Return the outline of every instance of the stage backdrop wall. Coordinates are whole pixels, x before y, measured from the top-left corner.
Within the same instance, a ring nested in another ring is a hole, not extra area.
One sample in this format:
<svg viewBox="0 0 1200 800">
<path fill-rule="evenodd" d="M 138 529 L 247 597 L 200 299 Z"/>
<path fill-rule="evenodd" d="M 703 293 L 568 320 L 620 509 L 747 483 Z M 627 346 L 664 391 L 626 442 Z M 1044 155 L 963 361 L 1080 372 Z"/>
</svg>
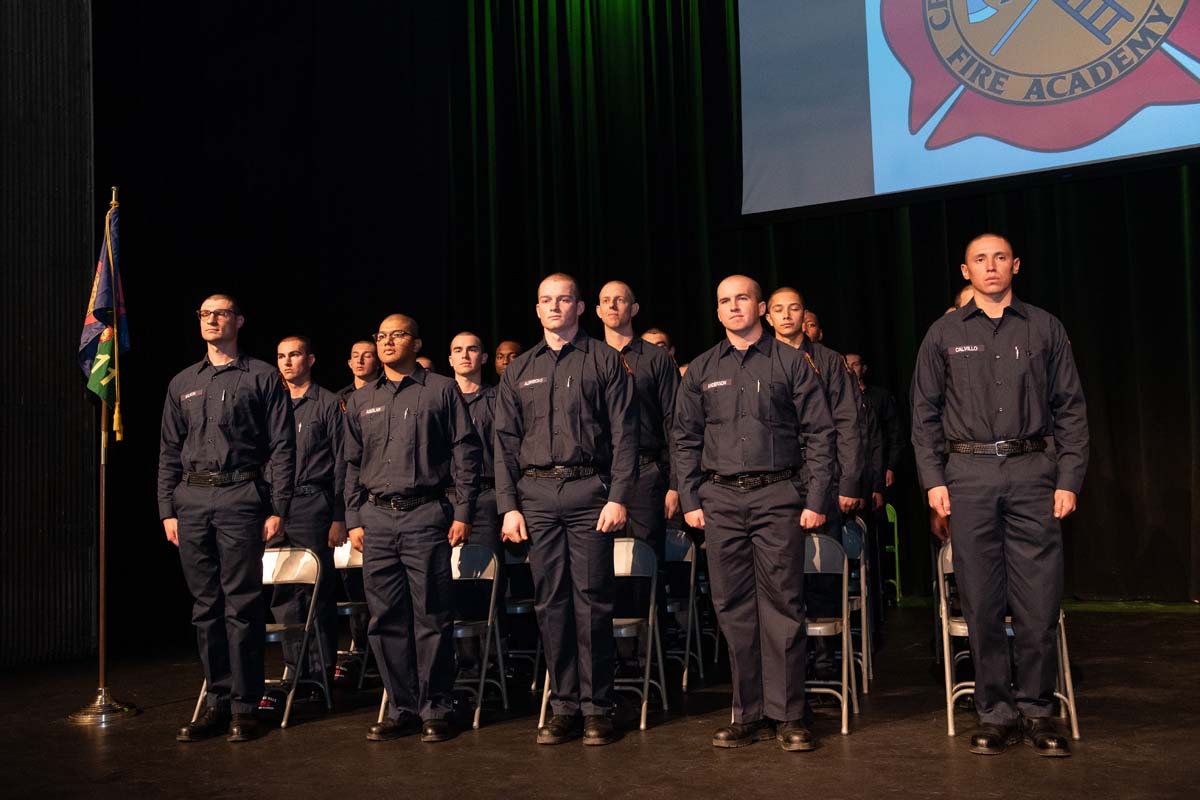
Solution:
<svg viewBox="0 0 1200 800">
<path fill-rule="evenodd" d="M 444 366 L 449 337 L 462 327 L 529 342 L 537 338 L 532 299 L 538 276 L 559 268 L 576 273 L 590 299 L 607 277 L 632 283 L 644 308 L 637 323 L 667 328 L 685 361 L 716 341 L 713 284 L 733 270 L 802 287 L 836 349 L 866 351 L 878 380 L 905 397 L 916 345 L 958 284 L 961 243 L 985 227 L 1009 232 L 1024 263 L 1017 292 L 1063 318 L 1072 337 L 1089 399 L 1093 461 L 1080 512 L 1067 526 L 1068 592 L 1081 597 L 1200 597 L 1197 278 L 1192 234 L 1197 226 L 1197 160 L 1052 181 L 1043 178 L 880 205 L 758 220 L 740 218 L 735 3 L 526 1 L 500 3 L 207 4 L 199 11 L 147 1 L 95 6 L 96 190 L 122 185 L 123 267 L 135 350 L 123 361 L 128 440 L 114 455 L 114 564 L 122 566 L 113 609 L 118 637 L 141 649 L 146 624 L 162 621 L 177 642 L 188 638 L 188 602 L 173 548 L 164 543 L 153 503 L 158 417 L 170 375 L 202 355 L 193 311 L 208 291 L 238 293 L 249 318 L 242 337 L 247 351 L 270 359 L 281 335 L 302 330 L 315 339 L 318 380 L 333 389 L 345 384 L 348 347 L 393 309 L 411 312 L 422 322 L 426 353 Z M 905 587 L 923 592 L 929 577 L 926 513 L 908 461 L 893 499 L 901 509 Z M 91 236 L 79 229 L 80 263 L 58 257 L 59 268 L 77 270 L 73 292 L 55 300 L 67 330 L 47 369 L 72 382 L 74 318 L 86 295 Z M 86 448 L 90 431 L 23 436 L 28 448 Z"/>
<path fill-rule="evenodd" d="M 0 5 L 0 211 L 0 370 L 4 386 L 0 426 L 0 667 L 83 656 L 94 649 L 96 633 L 96 407 L 88 401 L 74 358 L 98 250 L 93 249 L 91 70 L 89 11 L 85 4 L 60 0 L 16 0 Z"/>
</svg>

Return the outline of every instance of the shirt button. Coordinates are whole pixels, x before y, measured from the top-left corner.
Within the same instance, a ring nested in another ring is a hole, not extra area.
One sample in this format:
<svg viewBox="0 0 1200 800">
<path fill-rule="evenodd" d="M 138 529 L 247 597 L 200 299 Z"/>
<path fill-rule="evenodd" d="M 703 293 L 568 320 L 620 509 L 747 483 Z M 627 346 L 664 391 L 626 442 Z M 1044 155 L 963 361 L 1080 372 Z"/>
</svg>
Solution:
<svg viewBox="0 0 1200 800">
<path fill-rule="evenodd" d="M 738 390 L 743 393 L 745 392 L 745 388 L 743 387 L 742 387 Z"/>
<path fill-rule="evenodd" d="M 997 413 L 1001 413 L 1005 410 L 1002 408 L 1003 407 L 999 408 Z"/>
<path fill-rule="evenodd" d="M 1002 385 L 1002 381 L 1000 380 L 996 380 L 996 382 L 995 382 L 997 386 Z"/>
<path fill-rule="evenodd" d="M 999 360 L 1001 356 L 999 354 L 995 354 L 994 358 L 997 360 Z"/>
<path fill-rule="evenodd" d="M 390 464 L 391 462 L 391 460 L 389 459 L 385 461 L 386 464 Z"/>
</svg>

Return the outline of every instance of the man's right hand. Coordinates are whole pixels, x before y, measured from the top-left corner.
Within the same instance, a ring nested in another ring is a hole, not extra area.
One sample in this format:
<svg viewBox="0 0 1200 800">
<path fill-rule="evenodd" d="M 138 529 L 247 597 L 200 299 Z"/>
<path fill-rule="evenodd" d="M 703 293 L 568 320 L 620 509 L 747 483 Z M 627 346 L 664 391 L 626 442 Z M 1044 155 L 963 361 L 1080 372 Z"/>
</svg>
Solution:
<svg viewBox="0 0 1200 800">
<path fill-rule="evenodd" d="M 702 509 L 697 509 L 684 513 L 684 520 L 687 525 L 695 529 L 705 529 L 705 523 L 704 514 Z"/>
<path fill-rule="evenodd" d="M 516 543 L 527 541 L 528 537 L 525 521 L 522 512 L 514 510 L 505 513 L 502 525 L 501 540 Z"/>
<path fill-rule="evenodd" d="M 347 536 L 353 548 L 360 553 L 363 552 L 364 527 L 357 527 L 348 529 Z"/>
<path fill-rule="evenodd" d="M 950 521 L 948 517 L 937 514 L 936 511 L 931 511 L 930 518 L 930 528 L 931 532 L 936 538 L 942 542 L 947 542 L 951 539 Z"/>
<path fill-rule="evenodd" d="M 178 518 L 170 517 L 172 518 L 164 518 L 162 521 L 165 533 L 166 539 L 171 543 L 177 547 L 179 546 L 178 537 Z"/>
<path fill-rule="evenodd" d="M 939 515 L 945 517 L 949 517 L 951 513 L 949 496 L 947 487 L 943 485 L 934 487 L 928 490 L 927 494 L 929 506 Z"/>
</svg>

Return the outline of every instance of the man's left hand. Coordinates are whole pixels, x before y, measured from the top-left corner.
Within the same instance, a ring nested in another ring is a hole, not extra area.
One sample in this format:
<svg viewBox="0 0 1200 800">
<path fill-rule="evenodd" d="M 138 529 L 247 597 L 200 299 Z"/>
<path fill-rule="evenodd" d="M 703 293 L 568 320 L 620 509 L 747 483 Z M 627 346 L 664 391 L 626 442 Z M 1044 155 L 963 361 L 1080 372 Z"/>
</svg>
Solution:
<svg viewBox="0 0 1200 800">
<path fill-rule="evenodd" d="M 664 518 L 669 520 L 677 516 L 680 512 L 680 500 L 679 493 L 674 490 L 668 490 L 665 497 L 664 504 Z"/>
<path fill-rule="evenodd" d="M 284 528 L 281 517 L 277 515 L 273 515 L 267 517 L 264 523 L 262 533 L 262 538 L 264 542 L 268 541 L 284 532 Z"/>
<path fill-rule="evenodd" d="M 328 545 L 333 548 L 337 548 L 347 541 L 348 535 L 346 525 L 344 521 L 335 521 L 331 523 L 328 534 Z"/>
<path fill-rule="evenodd" d="M 1066 490 L 1056 489 L 1054 493 L 1054 517 L 1059 520 L 1064 519 L 1076 510 L 1077 502 L 1077 495 L 1073 492 Z"/>
<path fill-rule="evenodd" d="M 604 506 L 597 521 L 596 529 L 602 533 L 608 533 L 623 530 L 625 526 L 627 516 L 625 506 L 609 500 Z"/>
<path fill-rule="evenodd" d="M 808 509 L 804 509 L 801 514 L 800 519 L 800 527 L 806 530 L 811 530 L 819 528 L 825 524 L 827 517 L 823 514 L 819 514 Z"/>
</svg>

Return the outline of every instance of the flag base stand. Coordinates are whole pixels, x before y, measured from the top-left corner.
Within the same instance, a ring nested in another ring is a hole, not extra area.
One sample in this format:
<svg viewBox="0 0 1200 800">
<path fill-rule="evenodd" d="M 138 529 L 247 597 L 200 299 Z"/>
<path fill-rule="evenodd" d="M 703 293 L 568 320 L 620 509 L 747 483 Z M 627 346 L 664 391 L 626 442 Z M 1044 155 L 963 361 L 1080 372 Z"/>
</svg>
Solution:
<svg viewBox="0 0 1200 800">
<path fill-rule="evenodd" d="M 135 716 L 140 712 L 136 706 L 124 703 L 111 696 L 109 687 L 99 687 L 95 697 L 91 702 L 81 707 L 69 715 L 68 722 L 79 725 L 90 726 L 106 727 L 117 721 Z"/>
</svg>

